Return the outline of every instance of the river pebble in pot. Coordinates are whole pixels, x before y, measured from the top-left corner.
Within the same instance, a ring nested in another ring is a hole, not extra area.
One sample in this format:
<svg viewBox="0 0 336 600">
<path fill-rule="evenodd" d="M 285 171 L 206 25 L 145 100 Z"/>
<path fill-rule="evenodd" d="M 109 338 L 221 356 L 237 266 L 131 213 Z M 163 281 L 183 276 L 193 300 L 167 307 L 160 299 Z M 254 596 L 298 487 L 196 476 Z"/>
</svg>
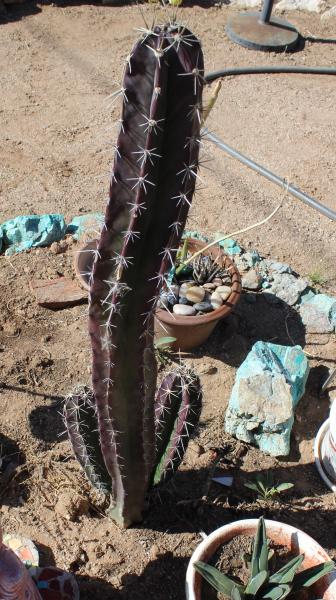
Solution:
<svg viewBox="0 0 336 600">
<path fill-rule="evenodd" d="M 203 283 L 203 288 L 207 290 L 213 290 L 218 286 L 214 283 L 205 283 L 204 285 Z"/>
<path fill-rule="evenodd" d="M 188 300 L 193 303 L 202 302 L 205 296 L 205 289 L 201 287 L 195 286 L 193 286 L 188 289 L 185 294 Z"/>
<path fill-rule="evenodd" d="M 211 296 L 211 304 L 213 308 L 213 309 L 217 309 L 221 307 L 223 304 L 223 299 L 221 295 L 216 290 Z"/>
<path fill-rule="evenodd" d="M 205 302 L 201 302 L 194 304 L 193 308 L 197 311 L 205 313 L 210 312 L 213 310 L 213 306 L 212 305 L 210 302 L 204 301 Z"/>
<path fill-rule="evenodd" d="M 194 306 L 179 304 L 175 304 L 173 307 L 173 313 L 177 315 L 184 316 L 192 316 L 196 315 L 196 310 Z"/>
<path fill-rule="evenodd" d="M 182 283 L 179 290 L 179 295 L 184 297 L 188 289 L 195 286 L 195 282 L 193 281 L 188 281 Z"/>
<path fill-rule="evenodd" d="M 231 293 L 231 287 L 229 286 L 224 285 L 217 287 L 216 292 L 216 293 L 220 294 L 221 297 L 224 302 L 227 299 Z"/>
<path fill-rule="evenodd" d="M 220 278 L 214 278 L 213 282 L 215 285 L 217 287 L 222 285 L 222 279 Z"/>
<path fill-rule="evenodd" d="M 178 302 L 180 304 L 184 305 L 188 305 L 190 304 L 188 300 L 185 296 L 180 296 Z"/>
</svg>

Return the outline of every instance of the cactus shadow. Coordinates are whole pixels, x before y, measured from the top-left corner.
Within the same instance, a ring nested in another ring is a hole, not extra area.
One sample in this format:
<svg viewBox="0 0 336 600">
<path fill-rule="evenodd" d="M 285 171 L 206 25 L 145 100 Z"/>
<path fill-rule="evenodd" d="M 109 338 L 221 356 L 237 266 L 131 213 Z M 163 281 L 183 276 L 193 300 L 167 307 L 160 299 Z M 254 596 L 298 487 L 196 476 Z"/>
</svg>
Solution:
<svg viewBox="0 0 336 600">
<path fill-rule="evenodd" d="M 282 345 L 296 345 L 305 346 L 305 329 L 298 312 L 285 302 L 277 299 L 271 294 L 263 293 L 261 294 L 244 293 L 239 304 L 235 308 L 234 313 L 219 323 L 206 343 L 196 350 L 195 354 L 199 356 L 208 356 L 222 360 L 225 363 L 238 368 L 256 341 L 264 341 Z"/>
<path fill-rule="evenodd" d="M 25 2 L 21 4 L 10 4 L 5 6 L 5 12 L 0 14 L 0 25 L 2 23 L 19 21 L 24 18 L 33 15 L 35 15 L 41 12 L 41 9 L 38 4 L 35 0 L 30 0 L 29 2 Z"/>
<path fill-rule="evenodd" d="M 127 598 L 132 598 L 132 600 L 146 600 L 153 597 L 157 600 L 184 600 L 185 596 L 185 577 L 189 556 L 185 557 L 179 557 L 175 556 L 170 552 L 166 552 L 154 560 L 150 561 L 140 575 L 130 574 L 123 575 L 120 579 L 120 586 L 117 588 L 100 578 L 85 576 L 77 576 L 76 578 L 79 585 L 81 600 L 121 600 Z"/>
<path fill-rule="evenodd" d="M 56 442 L 60 442 L 67 439 L 62 413 L 62 406 L 60 401 L 56 401 L 51 404 L 39 406 L 32 410 L 29 416 L 29 423 L 31 432 L 36 438 L 41 440 L 46 443 Z"/>
<path fill-rule="evenodd" d="M 20 506 L 26 494 L 26 488 L 24 482 L 28 475 L 25 465 L 25 455 L 18 446 L 17 442 L 0 433 L 0 505 L 5 505 L 15 507 Z"/>
</svg>

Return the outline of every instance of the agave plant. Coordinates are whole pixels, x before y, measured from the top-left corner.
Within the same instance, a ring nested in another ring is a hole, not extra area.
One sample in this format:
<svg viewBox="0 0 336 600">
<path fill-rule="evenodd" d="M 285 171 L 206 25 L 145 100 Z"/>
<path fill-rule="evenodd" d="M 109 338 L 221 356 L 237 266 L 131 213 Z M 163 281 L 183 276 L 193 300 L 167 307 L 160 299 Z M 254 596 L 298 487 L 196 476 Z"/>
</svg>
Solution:
<svg viewBox="0 0 336 600">
<path fill-rule="evenodd" d="M 265 520 L 261 516 L 259 520 L 253 546 L 250 568 L 250 577 L 246 586 L 227 576 L 214 567 L 201 561 L 195 562 L 194 567 L 212 587 L 232 600 L 282 600 L 289 597 L 294 598 L 296 593 L 315 584 L 319 579 L 331 572 L 335 568 L 332 560 L 302 571 L 298 572 L 305 556 L 301 554 L 291 560 L 284 566 L 273 574 L 270 572 L 269 557 L 269 543 L 266 536 Z"/>
</svg>

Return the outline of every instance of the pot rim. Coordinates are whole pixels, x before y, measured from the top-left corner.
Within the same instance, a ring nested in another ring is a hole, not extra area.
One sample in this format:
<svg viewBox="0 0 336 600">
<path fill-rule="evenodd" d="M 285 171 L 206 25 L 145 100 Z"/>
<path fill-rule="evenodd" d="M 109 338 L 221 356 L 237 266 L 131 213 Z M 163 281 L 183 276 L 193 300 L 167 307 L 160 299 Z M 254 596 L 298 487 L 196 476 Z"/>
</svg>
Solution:
<svg viewBox="0 0 336 600">
<path fill-rule="evenodd" d="M 185 316 L 176 315 L 167 310 L 157 308 L 155 314 L 157 319 L 163 323 L 172 326 L 176 325 L 192 327 L 220 320 L 229 314 L 237 303 L 240 297 L 242 289 L 240 273 L 233 261 L 217 244 L 213 246 L 215 248 L 219 247 L 222 252 L 223 258 L 229 269 L 232 269 L 231 285 L 232 289 L 231 293 L 225 302 L 221 307 L 203 315 L 189 316 L 183 317 Z M 190 237 L 186 239 L 196 243 L 199 246 L 206 247 L 207 244 L 195 238 Z"/>
<path fill-rule="evenodd" d="M 202 559 L 207 550 L 212 549 L 211 555 L 213 555 L 222 543 L 222 537 L 232 539 L 238 535 L 254 534 L 258 523 L 258 519 L 243 519 L 229 523 L 215 530 L 210 534 L 197 546 L 190 559 L 187 570 L 186 577 L 186 594 L 188 600 L 196 600 L 195 588 L 196 578 L 201 580 L 201 576 L 193 567 L 194 562 Z M 328 554 L 316 540 L 298 528 L 279 521 L 265 519 L 266 530 L 269 537 L 274 539 L 279 534 L 281 530 L 285 530 L 289 535 L 295 534 L 300 536 L 301 545 L 314 547 L 314 554 L 323 561 L 331 560 Z M 336 571 L 325 576 L 329 586 L 333 584 L 334 594 L 336 589 Z"/>
<path fill-rule="evenodd" d="M 326 485 L 336 494 L 336 485 L 330 478 L 324 467 L 322 458 L 321 453 L 322 443 L 325 436 L 329 430 L 330 418 L 328 418 L 321 426 L 316 436 L 314 446 L 314 454 L 315 464 L 320 475 Z"/>
</svg>

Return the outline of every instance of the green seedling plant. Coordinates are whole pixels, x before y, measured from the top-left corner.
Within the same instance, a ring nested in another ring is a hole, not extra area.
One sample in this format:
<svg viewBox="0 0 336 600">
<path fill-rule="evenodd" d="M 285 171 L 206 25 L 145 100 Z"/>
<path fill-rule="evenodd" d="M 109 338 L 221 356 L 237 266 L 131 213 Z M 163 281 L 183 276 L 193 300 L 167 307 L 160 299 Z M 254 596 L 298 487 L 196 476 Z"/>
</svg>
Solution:
<svg viewBox="0 0 336 600">
<path fill-rule="evenodd" d="M 321 578 L 331 572 L 334 568 L 333 561 L 322 563 L 308 569 L 298 572 L 304 560 L 305 555 L 301 554 L 291 560 L 284 566 L 274 573 L 270 573 L 269 554 L 269 542 L 266 535 L 266 526 L 262 516 L 259 520 L 253 546 L 250 569 L 250 575 L 248 583 L 244 585 L 222 573 L 214 567 L 201 561 L 194 562 L 194 567 L 213 588 L 231 600 L 282 600 L 286 598 L 299 598 L 298 593 L 312 586 Z"/>
<path fill-rule="evenodd" d="M 244 483 L 244 486 L 254 491 L 258 494 L 258 499 L 266 501 L 272 500 L 278 496 L 283 492 L 287 491 L 295 486 L 291 483 L 273 483 L 270 477 L 257 476 L 255 482 L 248 482 Z"/>
</svg>

